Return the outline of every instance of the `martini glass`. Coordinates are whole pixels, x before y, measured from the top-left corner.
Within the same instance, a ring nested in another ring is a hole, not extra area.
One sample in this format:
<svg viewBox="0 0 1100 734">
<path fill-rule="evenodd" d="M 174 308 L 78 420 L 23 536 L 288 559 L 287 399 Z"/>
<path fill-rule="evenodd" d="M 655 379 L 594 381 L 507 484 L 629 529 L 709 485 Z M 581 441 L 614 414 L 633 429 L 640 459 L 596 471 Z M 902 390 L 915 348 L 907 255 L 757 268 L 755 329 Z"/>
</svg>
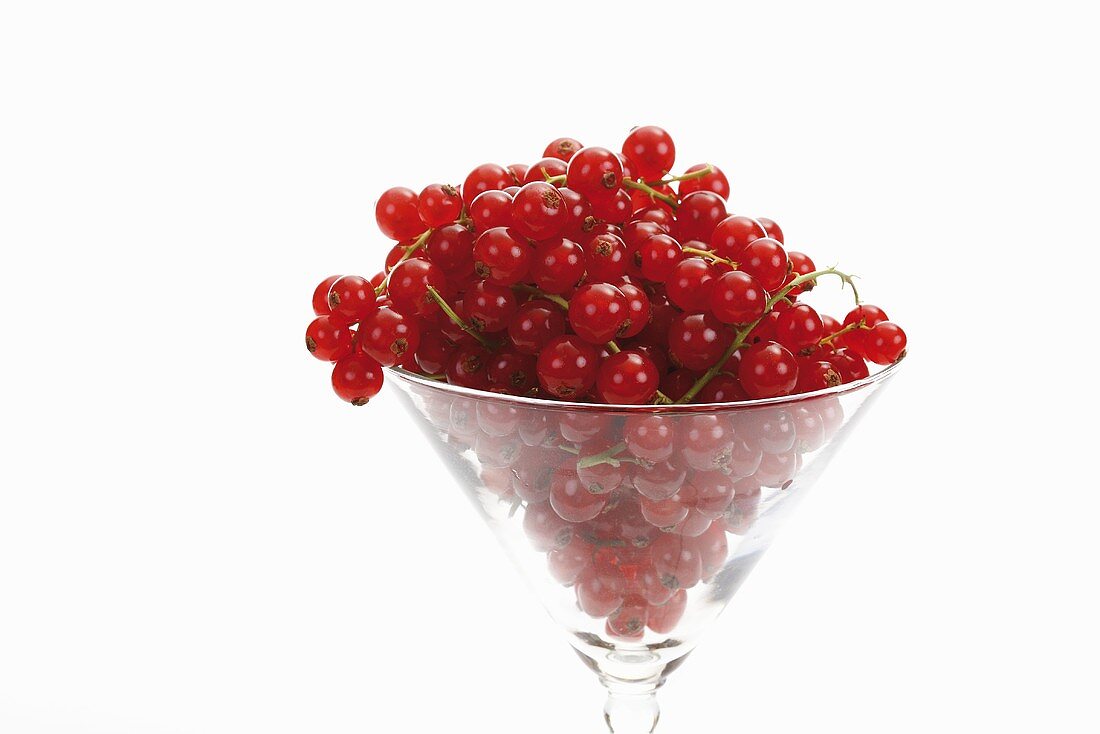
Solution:
<svg viewBox="0 0 1100 734">
<path fill-rule="evenodd" d="M 655 693 L 695 647 L 702 632 L 718 617 L 791 513 L 820 474 L 872 398 L 898 369 L 897 363 L 859 381 L 814 393 L 726 404 L 618 406 L 561 402 L 486 393 L 441 383 L 398 369 L 390 369 L 408 407 L 453 475 L 579 655 L 608 690 L 604 719 L 613 733 L 636 734 L 653 731 L 660 714 Z"/>
</svg>

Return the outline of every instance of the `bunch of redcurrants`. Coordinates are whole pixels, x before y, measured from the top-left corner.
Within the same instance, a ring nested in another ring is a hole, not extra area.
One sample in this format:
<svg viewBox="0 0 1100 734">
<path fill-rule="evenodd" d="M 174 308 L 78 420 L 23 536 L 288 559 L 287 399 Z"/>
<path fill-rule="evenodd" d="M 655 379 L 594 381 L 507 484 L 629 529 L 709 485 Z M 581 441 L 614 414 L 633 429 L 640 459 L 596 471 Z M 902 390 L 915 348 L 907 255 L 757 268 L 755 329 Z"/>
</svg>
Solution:
<svg viewBox="0 0 1100 734">
<path fill-rule="evenodd" d="M 668 176 L 675 160 L 675 143 L 663 128 L 647 126 L 632 129 L 618 153 L 563 137 L 552 142 L 533 166 L 481 164 L 458 186 L 431 184 L 418 193 L 398 186 L 383 193 L 375 209 L 378 227 L 395 242 L 381 271 L 370 279 L 349 275 L 327 277 L 313 292 L 315 319 L 306 330 L 306 346 L 316 358 L 335 363 L 331 381 L 338 396 L 358 406 L 366 403 L 382 387 L 382 366 L 393 366 L 472 389 L 556 400 L 616 404 L 732 402 L 815 391 L 868 377 L 868 363 L 890 364 L 905 356 L 906 334 L 876 306 L 858 305 L 839 321 L 798 300 L 823 276 L 833 275 L 855 288 L 849 276 L 833 268 L 817 269 L 809 255 L 786 249 L 782 230 L 773 220 L 728 213 L 729 182 L 721 170 L 710 164 L 693 165 L 681 176 Z"/>
</svg>

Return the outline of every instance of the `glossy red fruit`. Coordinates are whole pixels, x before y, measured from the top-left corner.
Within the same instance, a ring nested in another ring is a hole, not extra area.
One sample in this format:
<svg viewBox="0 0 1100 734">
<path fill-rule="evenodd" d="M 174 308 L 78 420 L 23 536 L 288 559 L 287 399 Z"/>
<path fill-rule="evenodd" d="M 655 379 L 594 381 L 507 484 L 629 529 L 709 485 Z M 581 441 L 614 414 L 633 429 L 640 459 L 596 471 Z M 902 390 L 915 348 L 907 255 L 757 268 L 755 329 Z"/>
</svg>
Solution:
<svg viewBox="0 0 1100 734">
<path fill-rule="evenodd" d="M 512 215 L 513 196 L 501 190 L 491 190 L 478 195 L 469 206 L 468 212 L 478 233 L 482 233 L 490 229 L 498 227 L 509 227 L 513 224 Z"/>
<path fill-rule="evenodd" d="M 670 277 L 677 264 L 684 259 L 684 254 L 680 243 L 669 235 L 663 234 L 657 234 L 647 239 L 638 250 L 641 274 L 646 280 L 663 283 Z"/>
<path fill-rule="evenodd" d="M 554 157 L 545 157 L 534 164 L 528 169 L 523 180 L 524 184 L 535 182 L 545 182 L 552 178 L 560 176 L 565 174 L 567 167 L 566 162 L 561 159 Z"/>
<path fill-rule="evenodd" d="M 473 328 L 484 333 L 493 333 L 505 330 L 519 307 L 514 292 L 508 287 L 496 285 L 487 281 L 478 281 L 464 294 L 463 303 L 468 321 Z"/>
<path fill-rule="evenodd" d="M 623 430 L 623 437 L 628 449 L 635 457 L 651 463 L 663 462 L 671 456 L 675 447 L 676 436 L 675 431 L 676 419 L 659 415 L 631 415 L 626 420 Z"/>
<path fill-rule="evenodd" d="M 418 197 L 417 210 L 422 221 L 429 227 L 438 227 L 453 223 L 461 214 L 463 203 L 459 191 L 453 186 L 446 184 L 431 184 L 422 190 Z"/>
<path fill-rule="evenodd" d="M 332 374 L 333 389 L 340 398 L 357 406 L 364 405 L 379 392 L 383 383 L 382 368 L 376 361 L 365 355 L 353 354 L 341 359 L 335 363 Z"/>
<path fill-rule="evenodd" d="M 869 371 L 863 357 L 847 348 L 840 348 L 827 358 L 840 375 L 843 383 L 847 384 L 868 377 Z"/>
<path fill-rule="evenodd" d="M 580 574 L 574 586 L 578 604 L 583 611 L 590 616 L 598 619 L 610 615 L 621 606 L 623 600 L 620 585 L 611 577 L 601 574 L 591 567 Z"/>
<path fill-rule="evenodd" d="M 560 235 L 571 220 L 565 200 L 555 187 L 545 182 L 536 182 L 525 184 L 515 195 L 512 205 L 512 218 L 514 230 L 528 238 L 536 240 L 546 239 Z"/>
<path fill-rule="evenodd" d="M 316 358 L 323 361 L 334 362 L 351 354 L 353 347 L 352 333 L 347 324 L 341 319 L 335 319 L 325 314 L 314 319 L 307 328 L 305 338 L 307 350 Z"/>
<path fill-rule="evenodd" d="M 633 206 L 629 195 L 625 190 L 619 189 L 613 196 L 595 197 L 591 199 L 592 214 L 600 220 L 617 225 L 625 224 L 630 218 L 633 211 Z"/>
<path fill-rule="evenodd" d="M 330 308 L 330 316 L 335 320 L 342 320 L 345 324 L 357 322 L 377 309 L 377 300 L 374 289 L 367 280 L 360 276 L 342 276 L 332 284 L 328 294 L 328 304 Z"/>
<path fill-rule="evenodd" d="M 534 281 L 537 287 L 550 294 L 563 294 L 575 287 L 584 278 L 586 267 L 585 254 L 581 247 L 571 240 L 560 237 L 555 237 L 536 242 L 529 278 Z"/>
<path fill-rule="evenodd" d="M 739 269 L 755 277 L 767 291 L 773 292 L 781 287 L 786 280 L 788 269 L 788 259 L 785 251 L 780 243 L 770 238 L 759 238 L 749 243 L 735 260 L 739 263 Z"/>
<path fill-rule="evenodd" d="M 673 632 L 685 612 L 687 603 L 687 596 L 685 591 L 681 589 L 675 592 L 669 600 L 662 605 L 650 606 L 647 615 L 647 626 L 655 633 L 665 635 Z"/>
<path fill-rule="evenodd" d="M 709 305 L 711 312 L 719 321 L 729 324 L 745 324 L 750 323 L 763 315 L 768 295 L 755 277 L 741 271 L 731 271 L 718 278 L 710 294 Z"/>
<path fill-rule="evenodd" d="M 312 299 L 312 306 L 316 316 L 327 315 L 331 313 L 331 308 L 328 302 L 328 296 L 332 285 L 342 277 L 342 275 L 334 275 L 328 277 L 315 288 Z"/>
<path fill-rule="evenodd" d="M 572 526 L 560 518 L 548 502 L 529 504 L 524 512 L 523 525 L 524 531 L 533 547 L 540 552 L 545 552 L 567 546 L 572 540 L 574 535 Z"/>
<path fill-rule="evenodd" d="M 691 257 L 682 260 L 675 265 L 665 283 L 667 297 L 672 304 L 685 311 L 703 311 L 709 308 L 713 289 L 716 284 L 718 274 L 711 264 L 699 257 Z"/>
<path fill-rule="evenodd" d="M 795 278 L 803 275 L 807 275 L 815 271 L 816 267 L 812 259 L 803 253 L 794 251 L 788 251 L 787 253 L 790 264 L 790 271 L 786 282 L 789 282 Z M 815 285 L 815 281 L 811 280 L 790 290 L 788 294 L 792 298 L 797 296 L 802 293 L 807 292 L 813 289 Z M 783 241 L 778 238 L 773 238 L 781 242 Z"/>
<path fill-rule="evenodd" d="M 568 318 L 570 324 L 577 336 L 594 344 L 603 344 L 615 338 L 629 317 L 626 296 L 618 288 L 606 283 L 595 283 L 583 286 L 574 293 L 569 303 Z"/>
<path fill-rule="evenodd" d="M 798 378 L 795 392 L 803 393 L 835 387 L 842 384 L 842 378 L 831 362 L 822 360 L 800 360 L 798 364 Z"/>
<path fill-rule="evenodd" d="M 422 333 L 419 345 L 415 352 L 415 363 L 423 373 L 431 375 L 443 374 L 456 348 L 455 344 L 439 331 L 432 330 Z"/>
<path fill-rule="evenodd" d="M 678 190 L 681 197 L 685 196 L 696 191 L 710 191 L 717 194 L 725 200 L 728 200 L 730 193 L 730 185 L 726 176 L 718 167 L 711 164 L 696 164 L 685 170 L 685 175 L 704 170 L 710 165 L 711 172 L 699 178 L 681 181 L 678 185 Z"/>
<path fill-rule="evenodd" d="M 757 217 L 756 220 L 765 230 L 767 232 L 767 236 L 778 241 L 782 244 L 784 243 L 783 231 L 776 222 L 770 219 L 762 217 Z"/>
<path fill-rule="evenodd" d="M 743 250 L 754 240 L 767 237 L 767 232 L 759 222 L 746 216 L 735 215 L 726 218 L 716 226 L 710 238 L 711 249 L 722 257 L 739 262 Z"/>
<path fill-rule="evenodd" d="M 595 383 L 598 366 L 599 354 L 595 348 L 577 336 L 570 335 L 554 338 L 538 353 L 537 372 L 541 388 L 552 396 L 562 400 L 575 400 L 586 395 Z"/>
<path fill-rule="evenodd" d="M 533 356 L 511 351 L 503 351 L 491 355 L 488 374 L 490 386 L 512 395 L 528 395 L 538 384 L 536 370 L 536 361 Z"/>
<path fill-rule="evenodd" d="M 622 145 L 622 153 L 630 161 L 634 175 L 646 180 L 656 180 L 661 178 L 671 170 L 675 161 L 675 145 L 670 135 L 660 127 L 652 126 L 644 126 L 633 128 Z"/>
<path fill-rule="evenodd" d="M 870 331 L 865 333 L 863 345 L 865 356 L 871 361 L 881 365 L 892 364 L 904 356 L 907 340 L 905 333 L 900 326 L 892 322 L 882 321 L 873 326 Z"/>
<path fill-rule="evenodd" d="M 556 139 L 547 145 L 543 153 L 544 157 L 552 157 L 567 162 L 574 156 L 576 152 L 583 148 L 582 144 L 575 139 L 566 137 Z"/>
<path fill-rule="evenodd" d="M 387 238 L 400 241 L 410 239 L 424 232 L 429 226 L 422 221 L 418 209 L 418 195 L 410 189 L 403 187 L 393 187 L 384 192 L 377 203 L 375 209 L 376 221 L 380 229 Z"/>
<path fill-rule="evenodd" d="M 685 196 L 681 201 L 677 210 L 673 233 L 679 241 L 695 240 L 710 242 L 718 224 L 727 217 L 724 199 L 711 191 L 698 191 Z"/>
<path fill-rule="evenodd" d="M 475 262 L 475 271 L 479 276 L 500 285 L 511 285 L 519 282 L 527 276 L 533 257 L 532 249 L 519 233 L 510 228 L 496 227 L 482 233 L 475 242 L 474 250 Z"/>
<path fill-rule="evenodd" d="M 626 350 L 610 356 L 600 365 L 597 377 L 596 395 L 607 404 L 645 404 L 650 402 L 656 393 L 659 383 L 659 375 L 656 367 L 648 356 L 632 350 Z"/>
<path fill-rule="evenodd" d="M 700 404 L 713 403 L 723 403 L 747 400 L 748 396 L 736 375 L 726 374 L 719 374 L 709 381 L 697 394 L 692 402 Z"/>
<path fill-rule="evenodd" d="M 725 326 L 710 314 L 696 313 L 694 314 L 682 314 L 673 320 L 669 333 L 669 351 L 674 362 L 691 370 L 706 370 L 718 362 L 732 342 L 733 335 Z"/>
<path fill-rule="evenodd" d="M 755 344 L 744 351 L 739 368 L 738 376 L 745 391 L 752 398 L 768 398 L 791 394 L 797 384 L 798 370 L 796 359 L 789 351 L 777 343 L 769 341 Z"/>
<path fill-rule="evenodd" d="M 360 350 L 383 366 L 393 366 L 399 364 L 404 360 L 407 353 L 415 353 L 420 343 L 420 327 L 415 319 L 389 308 L 380 308 L 361 322 L 356 335 L 356 341 Z"/>
<path fill-rule="evenodd" d="M 559 306 L 546 300 L 536 299 L 520 305 L 516 313 L 511 320 L 508 327 L 509 338 L 518 352 L 529 355 L 537 355 L 553 339 L 565 333 L 565 313 Z"/>
<path fill-rule="evenodd" d="M 567 172 L 567 186 L 591 199 L 599 197 L 606 198 L 612 196 L 621 187 L 623 175 L 622 165 L 618 157 L 608 149 L 600 147 L 587 147 L 580 150 L 569 160 Z"/>
<path fill-rule="evenodd" d="M 863 304 L 854 308 L 845 316 L 842 326 L 846 327 L 860 323 L 864 328 L 842 335 L 837 341 L 838 346 L 845 347 L 862 357 L 866 356 L 865 349 L 867 333 L 870 328 L 881 322 L 888 321 L 888 315 L 880 308 L 870 304 Z"/>
<path fill-rule="evenodd" d="M 488 190 L 503 190 L 514 183 L 511 173 L 505 168 L 499 165 L 486 163 L 479 166 L 469 173 L 462 186 L 462 196 L 464 202 L 468 208 L 478 195 Z"/>
<path fill-rule="evenodd" d="M 488 369 L 491 358 L 490 352 L 478 343 L 472 342 L 459 346 L 452 356 L 446 370 L 446 375 L 449 383 L 465 387 L 482 390 L 487 390 L 489 386 Z"/>
<path fill-rule="evenodd" d="M 649 607 L 647 602 L 641 595 L 632 595 L 624 598 L 619 608 L 609 616 L 604 630 L 614 637 L 626 640 L 637 640 L 642 638 L 647 624 Z"/>
<path fill-rule="evenodd" d="M 617 286 L 626 298 L 628 318 L 623 323 L 618 332 L 621 338 L 631 338 L 638 335 L 649 324 L 652 311 L 652 306 L 648 296 L 641 288 L 631 283 L 621 283 Z M 667 365 L 667 358 L 662 362 L 655 362 L 659 370 L 663 374 L 662 364 Z M 664 356 L 662 351 L 654 349 L 655 352 Z"/>
<path fill-rule="evenodd" d="M 600 234 L 588 238 L 584 246 L 585 262 L 588 279 L 593 282 L 611 282 L 616 281 L 626 274 L 627 266 L 626 260 L 627 254 L 626 246 L 622 238 L 611 234 Z"/>
<path fill-rule="evenodd" d="M 661 576 L 662 584 L 671 589 L 686 589 L 697 585 L 702 577 L 702 559 L 694 543 L 689 539 L 673 534 L 662 534 L 652 544 L 651 551 L 654 567 Z"/>
<path fill-rule="evenodd" d="M 425 247 L 426 254 L 431 263 L 437 266 L 450 278 L 462 278 L 472 275 L 474 271 L 474 263 L 473 248 L 475 239 L 473 233 L 466 227 L 456 224 L 451 224 L 436 229 L 430 236 Z"/>
<path fill-rule="evenodd" d="M 396 309 L 407 314 L 414 314 L 423 317 L 433 315 L 439 311 L 439 306 L 429 293 L 429 285 L 445 297 L 447 288 L 447 281 L 442 270 L 428 261 L 419 259 L 411 259 L 398 264 L 391 273 L 388 288 L 389 295 Z"/>
<path fill-rule="evenodd" d="M 583 522 L 595 518 L 607 506 L 608 498 L 606 494 L 594 494 L 586 488 L 575 470 L 566 463 L 557 467 L 552 473 L 550 488 L 550 503 L 555 512 L 564 520 L 571 522 Z"/>
<path fill-rule="evenodd" d="M 824 334 L 824 327 L 821 319 L 816 310 L 806 304 L 797 303 L 780 314 L 776 321 L 775 328 L 775 341 L 793 353 L 816 346 Z"/>
</svg>

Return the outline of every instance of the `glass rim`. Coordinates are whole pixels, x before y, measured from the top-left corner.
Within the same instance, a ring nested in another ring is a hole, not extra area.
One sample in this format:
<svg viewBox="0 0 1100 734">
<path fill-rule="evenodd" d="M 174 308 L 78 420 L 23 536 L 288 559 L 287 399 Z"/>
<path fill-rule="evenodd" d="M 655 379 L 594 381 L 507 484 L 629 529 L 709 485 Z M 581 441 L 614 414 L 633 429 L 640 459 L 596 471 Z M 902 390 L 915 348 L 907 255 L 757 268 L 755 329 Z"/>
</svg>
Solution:
<svg viewBox="0 0 1100 734">
<path fill-rule="evenodd" d="M 769 398 L 719 403 L 695 403 L 658 405 L 650 404 L 632 405 L 561 401 L 491 392 L 451 384 L 427 378 L 399 367 L 383 367 L 386 371 L 410 383 L 448 394 L 478 399 L 494 400 L 528 407 L 587 412 L 659 413 L 676 412 L 706 412 L 716 410 L 735 410 L 793 404 L 824 397 L 841 395 L 857 391 L 885 380 L 896 372 L 903 358 L 857 381 L 815 391 Z"/>
</svg>

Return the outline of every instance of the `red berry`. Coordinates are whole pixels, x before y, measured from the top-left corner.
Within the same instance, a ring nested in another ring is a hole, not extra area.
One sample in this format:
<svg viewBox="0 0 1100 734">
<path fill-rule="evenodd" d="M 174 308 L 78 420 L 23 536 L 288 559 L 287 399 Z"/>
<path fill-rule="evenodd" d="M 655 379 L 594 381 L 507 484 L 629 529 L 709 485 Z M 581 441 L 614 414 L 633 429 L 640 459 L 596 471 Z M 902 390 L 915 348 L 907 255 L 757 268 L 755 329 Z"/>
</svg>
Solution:
<svg viewBox="0 0 1100 734">
<path fill-rule="evenodd" d="M 312 304 L 315 315 L 319 316 L 331 314 L 331 308 L 328 302 L 328 296 L 332 285 L 342 277 L 341 275 L 334 275 L 328 277 L 315 288 L 312 299 Z"/>
<path fill-rule="evenodd" d="M 444 372 L 456 348 L 455 344 L 440 331 L 427 331 L 422 334 L 419 345 L 415 352 L 415 361 L 420 370 L 429 375 L 438 375 Z"/>
<path fill-rule="evenodd" d="M 626 245 L 621 238 L 612 234 L 598 234 L 587 239 L 584 249 L 586 269 L 589 279 L 594 282 L 609 282 L 617 280 L 626 274 L 627 266 L 626 260 L 627 254 Z"/>
<path fill-rule="evenodd" d="M 712 191 L 728 201 L 730 193 L 730 187 L 727 176 L 716 166 L 710 164 L 711 172 L 699 178 L 686 180 L 679 182 L 678 190 L 681 197 L 685 196 L 696 191 Z M 706 169 L 709 164 L 696 164 L 685 170 L 685 175 Z"/>
<path fill-rule="evenodd" d="M 567 464 L 562 464 L 554 470 L 551 477 L 550 494 L 550 504 L 559 517 L 569 522 L 582 522 L 593 519 L 607 506 L 608 498 L 606 494 L 594 494 L 587 489 L 575 470 Z"/>
<path fill-rule="evenodd" d="M 474 271 L 474 259 L 473 255 L 474 235 L 466 227 L 456 224 L 452 224 L 436 229 L 430 236 L 425 247 L 427 258 L 450 278 L 462 278 L 472 275 Z"/>
<path fill-rule="evenodd" d="M 679 241 L 698 240 L 709 243 L 718 224 L 727 218 L 725 202 L 719 195 L 709 191 L 698 191 L 685 196 L 676 212 L 676 217 L 673 233 Z"/>
<path fill-rule="evenodd" d="M 509 337 L 516 350 L 527 355 L 537 355 L 551 340 L 565 333 L 565 315 L 561 308 L 547 300 L 536 299 L 520 305 L 508 326 Z"/>
<path fill-rule="evenodd" d="M 785 249 L 775 240 L 770 238 L 759 238 L 749 243 L 736 259 L 739 263 L 739 268 L 756 278 L 767 291 L 773 292 L 781 287 L 786 280 L 788 269 L 788 260 Z"/>
<path fill-rule="evenodd" d="M 664 129 L 654 126 L 644 126 L 633 128 L 622 145 L 622 153 L 631 162 L 634 175 L 647 180 L 659 179 L 672 169 L 675 159 L 675 145 L 670 135 Z"/>
<path fill-rule="evenodd" d="M 513 395 L 525 395 L 538 385 L 536 370 L 536 359 L 532 356 L 509 351 L 505 351 L 492 355 L 489 366 L 488 377 L 491 385 Z"/>
<path fill-rule="evenodd" d="M 648 604 L 645 598 L 639 595 L 632 595 L 625 598 L 619 608 L 609 615 L 606 625 L 605 630 L 611 636 L 626 640 L 638 640 L 643 637 L 648 618 Z"/>
<path fill-rule="evenodd" d="M 583 147 L 581 143 L 574 139 L 565 137 L 555 139 L 555 140 L 548 144 L 543 154 L 546 157 L 552 157 L 567 162 Z"/>
<path fill-rule="evenodd" d="M 707 383 L 694 398 L 693 402 L 702 404 L 711 403 L 723 403 L 747 400 L 748 396 L 737 377 L 730 374 L 719 374 Z"/>
<path fill-rule="evenodd" d="M 729 324 L 745 324 L 750 323 L 763 315 L 768 295 L 758 281 L 750 275 L 741 271 L 731 271 L 718 278 L 710 294 L 709 305 L 711 311 L 719 321 Z"/>
<path fill-rule="evenodd" d="M 388 288 L 389 295 L 396 309 L 404 313 L 417 315 L 423 317 L 437 313 L 439 308 L 436 302 L 429 294 L 429 285 L 445 297 L 447 282 L 442 270 L 428 261 L 419 259 L 411 259 L 398 264 L 391 273 Z"/>
<path fill-rule="evenodd" d="M 535 182 L 546 182 L 548 179 L 560 176 L 565 174 L 567 167 L 566 162 L 561 159 L 554 157 L 545 157 L 531 166 L 527 171 L 523 181 L 524 184 Z"/>
<path fill-rule="evenodd" d="M 907 341 L 905 333 L 897 324 L 887 321 L 881 321 L 873 326 L 870 331 L 865 333 L 863 345 L 866 358 L 877 364 L 892 364 L 904 356 Z"/>
<path fill-rule="evenodd" d="M 569 322 L 576 334 L 587 341 L 597 344 L 603 344 L 615 338 L 629 317 L 626 297 L 618 288 L 606 283 L 596 283 L 583 286 L 577 290 L 570 301 L 568 313 Z"/>
<path fill-rule="evenodd" d="M 597 218 L 603 221 L 619 225 L 626 223 L 633 211 L 633 205 L 629 194 L 625 190 L 621 189 L 611 196 L 599 196 L 591 199 L 592 214 Z"/>
<path fill-rule="evenodd" d="M 472 341 L 459 347 L 453 354 L 446 370 L 446 375 L 449 383 L 474 389 L 487 390 L 489 385 L 488 369 L 491 358 L 490 352 L 479 344 Z"/>
<path fill-rule="evenodd" d="M 571 219 L 565 201 L 557 188 L 547 183 L 537 181 L 523 186 L 515 196 L 512 205 L 512 218 L 514 230 L 526 237 L 537 240 L 554 237 L 562 233 Z"/>
<path fill-rule="evenodd" d="M 650 606 L 647 615 L 647 626 L 657 634 L 666 635 L 672 632 L 681 619 L 686 608 L 687 600 L 686 592 L 681 589 L 674 593 L 670 600 L 661 605 Z"/>
<path fill-rule="evenodd" d="M 432 228 L 452 223 L 461 215 L 463 203 L 460 193 L 455 187 L 444 184 L 431 184 L 422 190 L 418 198 L 418 212 L 421 219 L 427 226 Z"/>
<path fill-rule="evenodd" d="M 671 275 L 675 267 L 685 256 L 679 242 L 667 234 L 657 234 L 646 240 L 637 251 L 641 262 L 640 268 L 642 276 L 648 280 L 660 283 L 664 283 Z"/>
<path fill-rule="evenodd" d="M 732 342 L 733 336 L 722 323 L 710 314 L 696 313 L 694 314 L 682 314 L 673 320 L 669 333 L 669 351 L 674 362 L 692 370 L 706 370 L 718 362 Z"/>
<path fill-rule="evenodd" d="M 623 430 L 623 437 L 629 451 L 637 458 L 653 463 L 663 462 L 672 456 L 675 445 L 675 428 L 676 422 L 674 418 L 658 415 L 631 415 L 626 420 Z"/>
<path fill-rule="evenodd" d="M 544 390 L 552 396 L 564 400 L 574 400 L 587 394 L 595 383 L 599 357 L 597 350 L 591 345 L 576 336 L 562 336 L 552 339 L 538 354 L 537 371 L 540 384 Z"/>
<path fill-rule="evenodd" d="M 416 320 L 390 308 L 380 308 L 362 321 L 357 332 L 356 339 L 360 350 L 383 366 L 393 366 L 399 364 L 404 360 L 406 353 L 415 353 L 419 345 L 420 337 L 420 327 Z"/>
<path fill-rule="evenodd" d="M 795 278 L 803 275 L 807 275 L 815 271 L 816 267 L 812 259 L 803 253 L 795 251 L 787 251 L 788 259 L 790 263 L 790 271 L 787 282 Z M 813 289 L 815 282 L 811 280 L 790 290 L 788 295 L 793 298 L 804 292 L 807 292 Z M 774 238 L 781 242 L 783 241 L 779 238 Z"/>
<path fill-rule="evenodd" d="M 586 614 L 597 619 L 606 617 L 616 611 L 622 605 L 622 595 L 618 585 L 606 576 L 600 574 L 595 569 L 589 568 L 581 573 L 576 582 L 574 587 L 579 606 Z"/>
<path fill-rule="evenodd" d="M 380 391 L 383 381 L 382 367 L 374 360 L 367 356 L 353 354 L 337 361 L 333 368 L 332 379 L 333 389 L 340 398 L 357 406 L 364 405 Z"/>
<path fill-rule="evenodd" d="M 738 375 L 745 392 L 752 398 L 768 398 L 790 394 L 796 386 L 798 377 L 798 368 L 796 359 L 788 350 L 774 342 L 768 341 L 752 345 L 742 355 Z"/>
<path fill-rule="evenodd" d="M 428 228 L 419 215 L 417 194 L 410 189 L 403 187 L 394 187 L 384 192 L 375 207 L 376 221 L 380 229 L 387 238 L 400 241 L 416 237 Z"/>
<path fill-rule="evenodd" d="M 736 215 L 728 217 L 718 224 L 710 237 L 711 249 L 720 256 L 735 261 L 739 261 L 742 251 L 753 241 L 767 236 L 767 232 L 759 222 L 748 217 Z"/>
<path fill-rule="evenodd" d="M 519 282 L 527 276 L 533 256 L 532 249 L 517 231 L 497 226 L 481 234 L 476 241 L 474 249 L 475 261 L 475 270 L 479 277 L 486 278 L 499 285 L 511 285 Z"/>
<path fill-rule="evenodd" d="M 554 294 L 563 294 L 577 285 L 584 277 L 586 266 L 585 255 L 581 247 L 571 240 L 560 237 L 554 237 L 536 243 L 533 260 L 529 276 L 541 290 Z"/>
<path fill-rule="evenodd" d="M 652 544 L 651 551 L 654 567 L 661 576 L 662 582 L 667 588 L 682 589 L 691 588 L 700 582 L 702 575 L 702 566 L 701 557 L 693 541 L 674 534 L 661 534 Z"/>
<path fill-rule="evenodd" d="M 511 173 L 502 166 L 487 163 L 479 166 L 472 171 L 465 180 L 462 187 L 463 202 L 469 207 L 478 195 L 488 190 L 502 190 L 514 183 Z"/>
<path fill-rule="evenodd" d="M 307 350 L 316 358 L 323 361 L 334 362 L 351 354 L 353 347 L 353 339 L 351 331 L 343 320 L 324 315 L 314 319 L 307 328 L 305 338 Z"/>
<path fill-rule="evenodd" d="M 513 196 L 501 190 L 491 190 L 478 195 L 469 206 L 469 213 L 477 232 L 482 233 L 490 229 L 498 227 L 509 227 L 513 224 L 512 215 Z"/>
<path fill-rule="evenodd" d="M 659 375 L 656 367 L 649 357 L 637 351 L 627 350 L 609 356 L 601 365 L 597 376 L 596 391 L 601 400 L 609 404 L 644 404 L 650 402 L 656 393 L 659 382 Z"/>
<path fill-rule="evenodd" d="M 674 267 L 665 283 L 668 300 L 674 305 L 686 311 L 702 311 L 709 308 L 712 291 L 717 281 L 715 269 L 708 262 L 698 257 L 692 257 L 680 261 Z"/>
<path fill-rule="evenodd" d="M 850 383 L 868 377 L 869 371 L 862 356 L 847 348 L 840 348 L 827 358 L 840 375 L 844 384 Z"/>
<path fill-rule="evenodd" d="M 824 334 L 822 321 L 816 310 L 806 304 L 796 303 L 790 308 L 782 312 L 775 322 L 775 341 L 792 352 L 796 352 L 816 346 Z"/>
<path fill-rule="evenodd" d="M 642 289 L 631 283 L 621 283 L 617 286 L 627 300 L 627 319 L 620 328 L 618 333 L 621 338 L 630 338 L 636 336 L 646 328 L 650 322 L 652 310 L 652 306 L 648 296 Z"/>
<path fill-rule="evenodd" d="M 851 310 L 845 317 L 843 323 L 844 327 L 861 324 L 861 328 L 838 337 L 837 346 L 845 347 L 861 357 L 865 357 L 866 337 L 870 328 L 881 322 L 887 321 L 888 317 L 884 311 L 875 305 L 863 304 Z"/>
<path fill-rule="evenodd" d="M 474 329 L 486 333 L 495 333 L 507 328 L 518 307 L 515 295 L 511 289 L 482 280 L 475 283 L 464 295 L 463 304 L 469 322 Z"/>
<path fill-rule="evenodd" d="M 756 220 L 766 231 L 768 237 L 776 240 L 782 244 L 784 243 L 784 239 L 782 230 L 777 223 L 770 219 L 762 217 L 757 217 Z"/>
<path fill-rule="evenodd" d="M 599 197 L 606 198 L 612 196 L 621 186 L 623 175 L 622 165 L 618 157 L 608 149 L 599 147 L 587 147 L 580 150 L 569 160 L 567 172 L 567 186 L 592 199 Z"/>
<path fill-rule="evenodd" d="M 802 393 L 830 388 L 842 384 L 842 378 L 831 362 L 820 360 L 798 360 L 798 379 L 795 392 Z"/>
<path fill-rule="evenodd" d="M 328 294 L 328 302 L 332 317 L 347 323 L 357 322 L 377 309 L 377 300 L 374 289 L 368 281 L 358 276 L 343 276 L 333 283 Z"/>
</svg>

